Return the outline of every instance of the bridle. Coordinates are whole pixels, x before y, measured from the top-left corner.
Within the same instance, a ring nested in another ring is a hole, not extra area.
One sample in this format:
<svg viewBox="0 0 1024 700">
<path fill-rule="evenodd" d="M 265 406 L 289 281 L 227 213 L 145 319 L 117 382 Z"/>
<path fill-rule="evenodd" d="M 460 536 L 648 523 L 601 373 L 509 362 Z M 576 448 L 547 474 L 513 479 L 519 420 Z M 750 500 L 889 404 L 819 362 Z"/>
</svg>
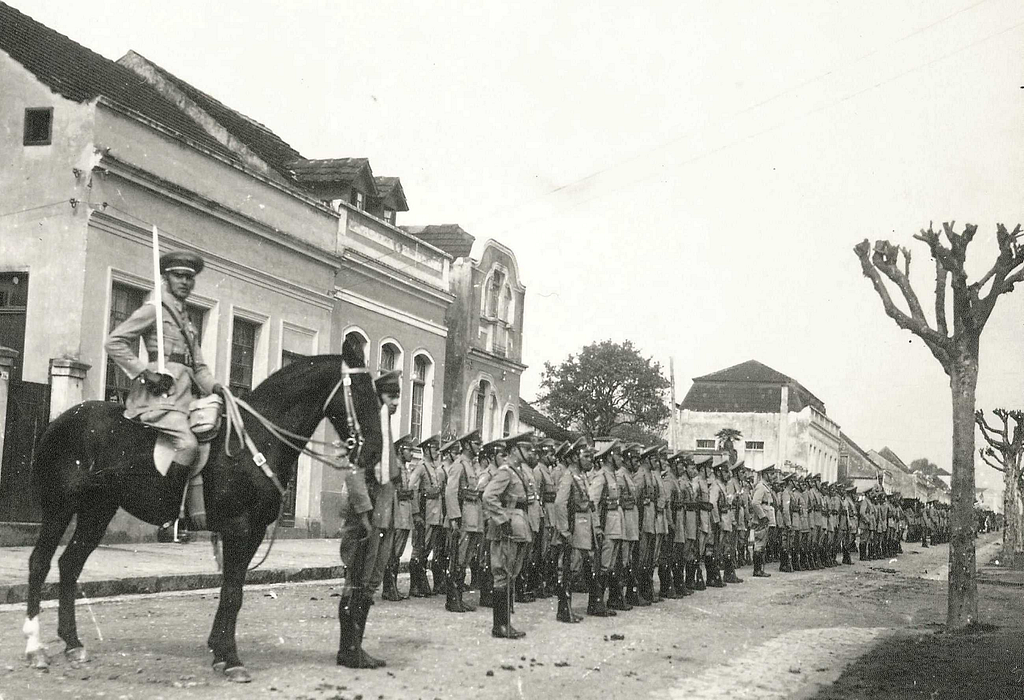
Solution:
<svg viewBox="0 0 1024 700">
<path fill-rule="evenodd" d="M 342 377 L 329 394 L 324 404 L 323 413 L 327 416 L 327 408 L 341 387 L 345 408 L 348 433 L 344 441 L 344 445 L 349 463 L 357 462 L 365 441 L 355 408 L 352 392 L 352 374 L 370 374 L 370 370 L 366 367 L 358 368 L 351 368 L 343 360 L 342 367 Z"/>
</svg>

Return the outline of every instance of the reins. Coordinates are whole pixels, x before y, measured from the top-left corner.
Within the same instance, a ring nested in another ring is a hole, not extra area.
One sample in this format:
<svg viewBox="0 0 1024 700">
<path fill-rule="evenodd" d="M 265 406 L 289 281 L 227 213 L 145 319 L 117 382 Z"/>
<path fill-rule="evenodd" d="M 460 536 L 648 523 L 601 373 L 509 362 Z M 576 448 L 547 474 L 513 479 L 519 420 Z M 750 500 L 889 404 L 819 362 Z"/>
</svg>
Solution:
<svg viewBox="0 0 1024 700">
<path fill-rule="evenodd" d="M 365 441 L 356 413 L 351 388 L 351 374 L 370 374 L 369 368 L 351 368 L 343 361 L 341 379 L 335 384 L 324 403 L 321 412 L 325 418 L 331 402 L 341 388 L 344 401 L 348 434 L 342 443 L 312 439 L 284 428 L 274 423 L 258 412 L 247 402 L 226 391 L 221 395 L 224 400 L 226 418 L 224 452 L 229 458 L 233 458 L 244 448 L 249 450 L 253 461 L 274 485 L 282 497 L 278 514 L 273 523 L 267 549 L 260 561 L 247 569 L 251 571 L 262 565 L 269 555 L 276 538 L 276 531 L 285 506 L 284 498 L 287 488 L 283 486 L 246 430 L 242 415 L 243 411 L 253 417 L 275 438 L 284 445 L 321 463 L 336 469 L 351 469 L 354 461 L 358 459 Z M 325 452 L 309 449 L 310 444 L 332 448 L 343 447 L 343 452 L 340 459 L 331 457 Z M 220 558 L 217 553 L 217 543 L 215 539 L 213 543 L 216 558 L 220 567 Z M 236 441 L 236 450 L 231 449 L 232 440 Z"/>
</svg>

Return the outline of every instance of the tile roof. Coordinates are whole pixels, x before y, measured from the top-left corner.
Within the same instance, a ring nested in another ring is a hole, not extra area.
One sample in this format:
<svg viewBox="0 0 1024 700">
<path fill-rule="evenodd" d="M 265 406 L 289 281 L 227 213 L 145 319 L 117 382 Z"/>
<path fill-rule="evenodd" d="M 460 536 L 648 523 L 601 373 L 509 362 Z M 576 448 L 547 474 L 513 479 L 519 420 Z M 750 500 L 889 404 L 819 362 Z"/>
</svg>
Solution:
<svg viewBox="0 0 1024 700">
<path fill-rule="evenodd" d="M 762 392 L 727 391 L 730 386 L 739 385 L 769 385 L 790 387 L 790 410 L 799 412 L 807 406 L 813 406 L 822 413 L 826 412 L 824 402 L 805 388 L 801 383 L 756 360 L 748 360 L 693 379 L 693 386 L 713 384 L 724 386 L 723 399 L 730 397 L 741 405 L 746 401 L 751 401 L 752 408 L 744 409 L 753 412 L 778 413 L 778 400 L 775 401 L 775 407 L 768 410 L 765 403 L 769 394 Z M 722 409 L 712 407 L 690 409 L 717 412 Z M 684 408 L 690 407 L 680 404 Z"/>
<path fill-rule="evenodd" d="M 362 158 L 308 159 L 300 158 L 290 162 L 287 167 L 297 181 L 301 184 L 336 183 L 350 183 L 365 174 L 370 184 L 375 184 L 368 158 Z M 371 194 L 377 195 L 375 191 Z"/>
<path fill-rule="evenodd" d="M 373 179 L 378 192 L 378 197 L 382 200 L 390 200 L 394 210 L 404 212 L 409 210 L 404 191 L 399 177 L 375 176 Z"/>
<path fill-rule="evenodd" d="M 412 226 L 402 226 L 403 230 L 448 253 L 454 258 L 469 257 L 476 238 L 464 230 L 457 224 L 442 224 L 440 225 Z"/>
<path fill-rule="evenodd" d="M 83 103 L 102 96 L 111 102 L 140 114 L 218 154 L 237 161 L 235 155 L 212 137 L 198 124 L 182 112 L 132 71 L 84 47 L 67 37 L 26 16 L 10 6 L 0 2 L 0 49 L 34 75 L 39 81 L 64 98 Z"/>
<path fill-rule="evenodd" d="M 910 469 L 889 447 L 884 447 L 877 452 L 886 459 L 902 469 L 904 472 L 910 473 Z"/>
<path fill-rule="evenodd" d="M 519 403 L 519 422 L 531 427 L 547 436 L 560 441 L 572 441 L 578 438 L 580 434 L 560 427 L 552 420 L 539 411 L 524 399 L 520 398 Z"/>
<path fill-rule="evenodd" d="M 197 105 L 277 172 L 291 180 L 287 165 L 301 156 L 297 151 L 264 125 L 239 112 L 228 107 L 216 99 L 177 77 L 151 61 L 140 56 L 144 60 L 165 78 L 172 83 Z"/>
<path fill-rule="evenodd" d="M 825 410 L 824 403 L 794 379 L 754 360 L 750 360 L 706 375 L 693 378 L 693 385 L 679 406 L 684 409 L 702 412 L 735 412 L 778 413 L 781 399 L 780 387 L 789 386 L 789 411 L 799 412 L 809 405 L 824 414 Z"/>
</svg>

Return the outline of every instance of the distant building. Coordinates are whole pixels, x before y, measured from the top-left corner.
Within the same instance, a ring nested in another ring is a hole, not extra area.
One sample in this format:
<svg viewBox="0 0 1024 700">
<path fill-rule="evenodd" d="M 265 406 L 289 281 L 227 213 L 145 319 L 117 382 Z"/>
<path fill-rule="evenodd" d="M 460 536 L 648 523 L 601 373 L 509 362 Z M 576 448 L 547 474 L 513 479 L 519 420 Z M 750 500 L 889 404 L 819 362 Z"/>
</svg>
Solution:
<svg viewBox="0 0 1024 700">
<path fill-rule="evenodd" d="M 525 289 L 515 255 L 510 248 L 493 239 L 479 240 L 455 224 L 404 227 L 407 232 L 454 257 L 450 278 L 450 291 L 454 298 L 445 317 L 448 331 L 445 359 L 443 430 L 451 434 L 458 434 L 477 428 L 485 441 L 518 432 L 520 417 L 520 378 L 526 367 L 522 362 Z"/>
<path fill-rule="evenodd" d="M 820 474 L 824 480 L 834 481 L 838 473 L 840 448 L 840 426 L 827 416 L 824 403 L 794 379 L 756 361 L 752 360 L 695 379 L 682 402 L 677 405 L 675 449 L 715 451 L 718 447 L 715 436 L 722 428 L 734 428 L 742 433 L 742 444 L 736 446 L 750 468 L 773 464 L 786 468 Z"/>
<path fill-rule="evenodd" d="M 580 435 L 579 433 L 563 428 L 524 399 L 520 399 L 519 406 L 519 415 L 520 431 L 529 429 L 539 434 L 560 441 L 575 441 Z"/>
<path fill-rule="evenodd" d="M 881 467 L 883 474 L 883 487 L 887 495 L 898 491 L 904 498 L 918 498 L 918 488 L 917 479 L 905 462 L 888 447 L 884 447 L 880 450 L 871 450 L 868 454 L 872 461 Z"/>
<path fill-rule="evenodd" d="M 841 431 L 839 456 L 838 479 L 842 481 L 847 481 L 857 486 L 859 492 L 864 492 L 876 485 L 881 485 L 882 479 L 882 472 L 880 467 L 871 460 L 870 456 L 845 433 Z"/>
</svg>

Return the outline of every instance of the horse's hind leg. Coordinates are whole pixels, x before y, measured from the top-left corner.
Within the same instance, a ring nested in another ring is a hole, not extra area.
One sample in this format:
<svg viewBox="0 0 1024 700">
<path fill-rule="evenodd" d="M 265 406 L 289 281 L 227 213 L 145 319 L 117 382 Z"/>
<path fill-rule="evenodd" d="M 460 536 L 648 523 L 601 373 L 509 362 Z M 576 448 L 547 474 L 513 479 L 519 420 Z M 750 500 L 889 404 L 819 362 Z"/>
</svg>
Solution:
<svg viewBox="0 0 1024 700">
<path fill-rule="evenodd" d="M 235 635 L 237 616 L 242 605 L 243 589 L 247 568 L 264 537 L 266 528 L 260 528 L 251 533 L 244 525 L 236 525 L 223 531 L 223 575 L 220 600 L 207 645 L 214 653 L 213 668 L 226 674 L 229 680 L 236 682 L 249 682 L 251 677 L 238 656 Z"/>
<path fill-rule="evenodd" d="M 74 513 L 68 509 L 52 513 L 44 513 L 37 541 L 29 558 L 29 574 L 26 619 L 22 629 L 26 639 L 26 658 L 31 665 L 41 669 L 50 665 L 40 639 L 39 617 L 42 588 L 49 571 L 53 555 Z"/>
<path fill-rule="evenodd" d="M 58 636 L 66 643 L 65 655 L 70 660 L 78 662 L 87 661 L 87 655 L 84 647 L 78 637 L 75 614 L 75 605 L 78 588 L 78 578 L 87 559 L 99 543 L 118 508 L 118 504 L 107 501 L 94 501 L 82 507 L 78 514 L 76 526 L 73 536 L 59 559 L 60 582 L 59 587 Z M 82 500 L 88 502 L 88 498 Z"/>
</svg>

